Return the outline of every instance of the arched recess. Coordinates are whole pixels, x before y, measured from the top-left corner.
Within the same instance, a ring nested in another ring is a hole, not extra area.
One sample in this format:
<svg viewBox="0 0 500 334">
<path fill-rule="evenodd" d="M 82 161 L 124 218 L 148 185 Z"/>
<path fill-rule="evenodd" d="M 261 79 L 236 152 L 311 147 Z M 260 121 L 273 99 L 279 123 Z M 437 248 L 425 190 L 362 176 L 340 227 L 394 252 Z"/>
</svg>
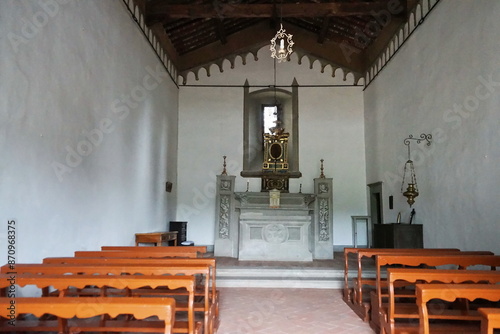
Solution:
<svg viewBox="0 0 500 334">
<path fill-rule="evenodd" d="M 275 103 L 280 104 L 282 108 L 281 127 L 283 127 L 285 132 L 289 132 L 288 147 L 288 162 L 289 164 L 287 176 L 291 178 L 296 178 L 301 177 L 299 166 L 299 160 L 298 97 L 298 84 L 295 78 L 292 84 L 291 91 L 273 87 L 250 92 L 248 81 L 245 83 L 244 92 L 244 122 L 243 127 L 244 131 L 243 152 L 243 170 L 240 175 L 243 177 L 260 177 L 263 175 L 262 170 L 262 166 L 264 159 L 263 146 L 263 106 L 275 105 Z"/>
</svg>

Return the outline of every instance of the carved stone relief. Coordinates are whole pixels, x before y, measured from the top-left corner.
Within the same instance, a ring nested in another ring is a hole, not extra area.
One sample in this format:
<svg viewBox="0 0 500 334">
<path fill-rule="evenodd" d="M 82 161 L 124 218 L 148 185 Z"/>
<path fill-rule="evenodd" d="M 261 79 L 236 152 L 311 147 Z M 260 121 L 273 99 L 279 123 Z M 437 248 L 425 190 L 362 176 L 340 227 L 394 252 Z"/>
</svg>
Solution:
<svg viewBox="0 0 500 334">
<path fill-rule="evenodd" d="M 227 180 L 222 180 L 220 184 L 220 189 L 223 190 L 231 190 L 231 182 Z"/>
<path fill-rule="evenodd" d="M 329 236 L 329 210 L 328 199 L 322 198 L 320 199 L 319 200 L 319 241 L 327 241 L 330 239 Z"/>
<path fill-rule="evenodd" d="M 321 194 L 328 193 L 329 189 L 329 188 L 327 183 L 321 183 L 320 182 L 319 187 L 318 191 L 320 195 Z"/>
<path fill-rule="evenodd" d="M 263 239 L 266 241 L 270 243 L 282 243 L 288 240 L 288 231 L 286 227 L 284 225 L 280 224 L 269 224 L 264 227 L 262 232 L 263 234 Z"/>
<path fill-rule="evenodd" d="M 224 239 L 229 239 L 229 219 L 230 211 L 229 213 L 230 203 L 230 199 L 228 195 L 221 195 L 220 198 L 220 204 L 219 227 L 219 238 Z M 231 182 L 225 181 L 222 182 L 226 182 L 230 183 Z"/>
</svg>

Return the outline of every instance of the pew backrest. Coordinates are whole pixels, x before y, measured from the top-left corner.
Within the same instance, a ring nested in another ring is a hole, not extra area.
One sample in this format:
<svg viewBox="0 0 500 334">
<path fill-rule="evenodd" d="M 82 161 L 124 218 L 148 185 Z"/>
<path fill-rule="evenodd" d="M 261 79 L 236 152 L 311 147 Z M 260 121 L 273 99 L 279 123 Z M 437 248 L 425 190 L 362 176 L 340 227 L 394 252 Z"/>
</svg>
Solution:
<svg viewBox="0 0 500 334">
<path fill-rule="evenodd" d="M 8 290 L 13 282 L 20 287 L 32 285 L 46 291 L 50 288 L 56 289 L 61 297 L 66 295 L 69 288 L 83 289 L 88 286 L 92 286 L 101 290 L 101 297 L 106 297 L 109 288 L 125 291 L 126 294 L 132 290 L 147 287 L 154 289 L 161 287 L 166 287 L 170 289 L 185 289 L 188 295 L 187 308 L 188 319 L 186 328 L 190 334 L 194 334 L 195 328 L 194 301 L 195 296 L 196 280 L 195 276 L 153 275 L 53 275 L 33 275 L 31 274 L 19 275 L 0 274 L 0 289 Z M 127 294 L 126 297 L 131 297 Z"/>
<path fill-rule="evenodd" d="M 75 257 L 108 257 L 106 258 L 115 257 L 144 258 L 197 258 L 199 253 L 195 252 L 175 252 L 159 250 L 158 251 L 154 250 L 134 251 L 136 250 L 102 250 L 100 251 L 75 251 L 74 254 Z M 158 247 L 141 247 L 144 248 L 153 249 Z"/>
<path fill-rule="evenodd" d="M 494 271 L 500 264 L 500 256 L 492 255 L 470 255 L 470 252 L 466 253 L 460 252 L 462 253 L 451 254 L 429 255 L 413 255 L 405 254 L 395 255 L 381 254 L 376 256 L 375 264 L 376 276 L 376 292 L 378 300 L 378 305 L 380 309 L 382 306 L 382 276 L 381 272 L 383 266 L 394 265 L 411 266 L 415 267 L 424 265 L 431 266 L 456 265 L 460 269 L 465 269 L 468 267 L 478 265 L 488 266 Z"/>
<path fill-rule="evenodd" d="M 491 301 L 500 301 L 500 285 L 482 284 L 416 284 L 416 299 L 419 310 L 420 332 L 422 334 L 429 334 L 430 330 L 429 317 L 429 312 L 427 306 L 427 302 L 433 299 L 439 299 L 445 301 L 452 302 L 459 298 L 463 298 L 472 301 L 479 298 Z"/>
<path fill-rule="evenodd" d="M 50 314 L 61 318 L 68 319 L 75 317 L 80 318 L 89 318 L 100 315 L 108 315 L 111 317 L 115 317 L 121 314 L 130 314 L 137 319 L 144 319 L 151 316 L 156 316 L 165 322 L 164 334 L 168 334 L 172 333 L 172 328 L 175 321 L 175 300 L 172 298 L 152 298 L 128 297 L 113 298 L 105 297 L 69 297 L 65 298 L 53 297 L 19 297 L 15 299 L 15 314 L 32 314 L 38 318 L 45 314 Z M 0 297 L 0 305 L 11 305 L 12 299 L 7 297 Z M 1 316 L 9 319 L 10 311 L 6 307 L 2 307 Z M 105 328 L 110 331 L 113 328 Z M 16 320 L 13 321 L 15 326 Z"/>
<path fill-rule="evenodd" d="M 155 252 L 178 253 L 192 253 L 207 254 L 207 246 L 158 246 L 154 247 L 140 246 L 102 246 L 101 249 L 103 251 L 126 251 L 149 252 Z"/>
<path fill-rule="evenodd" d="M 205 326 L 209 321 L 209 313 L 212 306 L 216 301 L 217 293 L 215 286 L 215 281 L 211 281 L 211 274 L 214 273 L 210 264 L 205 264 L 201 263 L 201 259 L 195 260 L 200 263 L 189 263 L 188 259 L 180 259 L 177 264 L 148 264 L 138 263 L 134 264 L 128 263 L 116 264 L 108 263 L 100 264 L 101 263 L 88 264 L 15 264 L 15 270 L 17 274 L 46 275 L 63 275 L 67 274 L 78 275 L 121 275 L 125 274 L 132 275 L 138 274 L 145 275 L 172 275 L 201 275 L 204 277 L 203 282 L 203 294 L 205 297 L 203 302 L 206 315 Z M 0 268 L 0 273 L 7 273 L 11 271 L 10 266 L 5 265 Z M 185 260 L 185 263 L 180 263 L 181 260 Z M 210 259 L 205 260 L 209 263 Z M 209 288 L 212 284 L 212 289 Z"/>
<path fill-rule="evenodd" d="M 95 258 L 77 257 L 55 257 L 53 258 L 45 258 L 43 261 L 44 264 L 58 264 L 91 265 L 96 264 L 103 265 L 107 264 L 118 265 L 142 265 L 140 264 L 148 265 L 165 266 L 188 265 L 208 265 L 210 270 L 209 279 L 209 284 L 211 288 L 211 295 L 215 297 L 216 291 L 216 258 L 125 258 L 103 258 L 99 257 Z"/>
<path fill-rule="evenodd" d="M 479 308 L 478 310 L 482 318 L 481 321 L 481 329 L 482 333 L 489 334 L 494 334 L 494 330 L 500 328 L 500 308 Z"/>
<path fill-rule="evenodd" d="M 460 249 L 450 248 L 413 248 L 405 249 L 383 248 L 352 248 L 346 247 L 344 250 L 344 299 L 348 300 L 349 282 L 349 261 L 352 255 L 356 255 L 357 268 L 356 281 L 357 283 L 354 303 L 361 304 L 363 299 L 362 292 L 362 285 L 365 283 L 370 283 L 375 286 L 375 279 L 364 280 L 363 273 L 363 260 L 373 258 L 377 255 L 382 254 L 418 254 L 451 253 L 460 252 Z"/>
<path fill-rule="evenodd" d="M 387 320 L 384 315 L 380 316 L 381 322 L 381 326 L 385 326 L 387 333 L 395 333 L 396 318 L 407 318 L 408 314 L 398 314 L 396 311 L 396 294 L 395 290 L 397 281 L 402 281 L 415 284 L 417 283 L 463 283 L 467 282 L 480 283 L 488 283 L 495 284 L 500 283 L 500 271 L 484 270 L 451 270 L 429 269 L 403 268 L 387 268 L 387 279 L 389 299 L 387 309 Z"/>
</svg>

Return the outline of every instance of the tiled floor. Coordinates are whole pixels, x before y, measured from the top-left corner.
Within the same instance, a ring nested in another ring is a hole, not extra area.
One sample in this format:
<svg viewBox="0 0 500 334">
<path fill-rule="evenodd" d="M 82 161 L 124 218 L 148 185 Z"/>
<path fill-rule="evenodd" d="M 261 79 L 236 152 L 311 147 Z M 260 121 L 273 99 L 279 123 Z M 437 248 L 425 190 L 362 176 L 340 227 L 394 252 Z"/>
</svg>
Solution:
<svg viewBox="0 0 500 334">
<path fill-rule="evenodd" d="M 341 290 L 325 289 L 276 289 L 254 288 L 220 288 L 220 323 L 218 334 L 313 334 L 374 334 L 373 330 L 364 322 L 343 302 Z"/>
</svg>

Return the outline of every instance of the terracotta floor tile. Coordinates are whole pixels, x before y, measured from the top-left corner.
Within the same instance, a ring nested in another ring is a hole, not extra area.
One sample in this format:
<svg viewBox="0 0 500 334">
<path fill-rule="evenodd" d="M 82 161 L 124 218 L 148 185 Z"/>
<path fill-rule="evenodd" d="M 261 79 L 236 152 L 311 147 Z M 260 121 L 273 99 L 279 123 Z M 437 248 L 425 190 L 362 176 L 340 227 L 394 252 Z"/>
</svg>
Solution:
<svg viewBox="0 0 500 334">
<path fill-rule="evenodd" d="M 325 334 L 329 333 L 342 334 L 373 334 L 373 330 L 355 314 L 342 300 L 341 290 L 317 289 L 277 289 L 255 288 L 220 288 L 220 311 L 221 323 L 217 334 L 313 334 Z"/>
</svg>

